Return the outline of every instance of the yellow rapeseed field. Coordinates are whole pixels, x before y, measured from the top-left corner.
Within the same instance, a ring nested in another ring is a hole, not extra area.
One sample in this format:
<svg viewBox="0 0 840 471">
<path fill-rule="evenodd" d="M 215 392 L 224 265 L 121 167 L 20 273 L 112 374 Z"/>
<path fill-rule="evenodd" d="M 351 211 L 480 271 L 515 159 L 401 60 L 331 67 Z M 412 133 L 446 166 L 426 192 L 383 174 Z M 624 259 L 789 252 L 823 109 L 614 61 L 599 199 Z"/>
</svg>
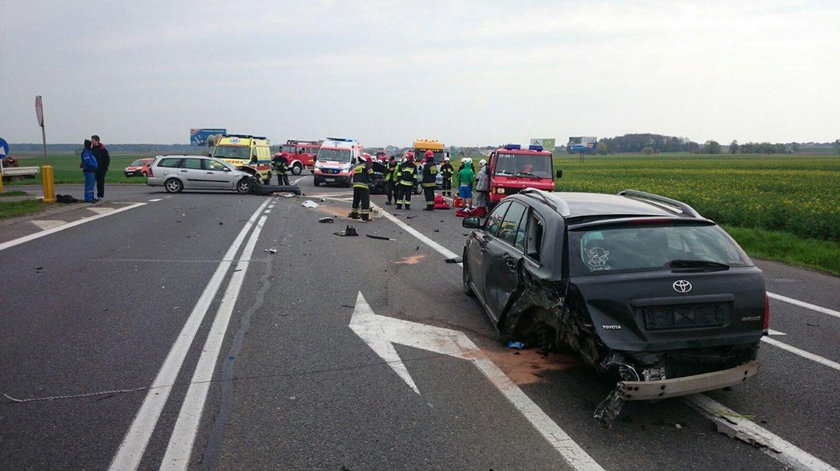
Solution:
<svg viewBox="0 0 840 471">
<path fill-rule="evenodd" d="M 556 168 L 564 170 L 564 177 L 556 182 L 557 191 L 616 192 L 625 189 L 633 189 L 660 194 L 683 201 L 691 205 L 703 215 L 719 223 L 742 227 L 790 232 L 802 237 L 840 242 L 840 155 L 720 155 L 662 154 L 653 156 L 625 155 L 589 156 L 581 164 L 577 156 L 555 156 Z"/>
</svg>

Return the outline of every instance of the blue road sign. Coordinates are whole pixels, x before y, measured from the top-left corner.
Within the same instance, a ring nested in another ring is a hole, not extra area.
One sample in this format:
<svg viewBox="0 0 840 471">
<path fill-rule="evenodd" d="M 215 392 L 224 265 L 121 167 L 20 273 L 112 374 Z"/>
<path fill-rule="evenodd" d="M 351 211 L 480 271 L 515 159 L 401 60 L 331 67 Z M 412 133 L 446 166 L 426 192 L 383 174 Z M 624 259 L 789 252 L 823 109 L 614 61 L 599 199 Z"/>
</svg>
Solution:
<svg viewBox="0 0 840 471">
<path fill-rule="evenodd" d="M 8 155 L 9 151 L 9 146 L 7 142 L 4 139 L 0 138 L 0 159 L 3 159 Z"/>
</svg>

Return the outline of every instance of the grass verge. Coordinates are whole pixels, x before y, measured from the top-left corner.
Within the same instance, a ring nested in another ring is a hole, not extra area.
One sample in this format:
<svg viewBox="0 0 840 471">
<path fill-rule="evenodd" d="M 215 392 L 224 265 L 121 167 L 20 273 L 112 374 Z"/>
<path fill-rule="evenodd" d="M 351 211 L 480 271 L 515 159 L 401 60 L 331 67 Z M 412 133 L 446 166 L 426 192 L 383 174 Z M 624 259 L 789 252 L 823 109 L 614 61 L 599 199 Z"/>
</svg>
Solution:
<svg viewBox="0 0 840 471">
<path fill-rule="evenodd" d="M 840 243 L 814 239 L 805 239 L 786 232 L 728 226 L 723 227 L 751 257 L 770 260 L 778 261 L 791 265 L 815 269 L 840 276 Z"/>
<path fill-rule="evenodd" d="M 0 193 L 0 198 L 4 197 L 25 196 L 27 195 L 27 193 L 23 191 L 9 191 L 11 192 L 6 192 Z"/>
<path fill-rule="evenodd" d="M 45 204 L 42 200 L 34 199 L 35 200 L 30 200 L 6 202 L 0 202 L 0 219 L 4 219 L 37 212 L 45 208 Z"/>
</svg>

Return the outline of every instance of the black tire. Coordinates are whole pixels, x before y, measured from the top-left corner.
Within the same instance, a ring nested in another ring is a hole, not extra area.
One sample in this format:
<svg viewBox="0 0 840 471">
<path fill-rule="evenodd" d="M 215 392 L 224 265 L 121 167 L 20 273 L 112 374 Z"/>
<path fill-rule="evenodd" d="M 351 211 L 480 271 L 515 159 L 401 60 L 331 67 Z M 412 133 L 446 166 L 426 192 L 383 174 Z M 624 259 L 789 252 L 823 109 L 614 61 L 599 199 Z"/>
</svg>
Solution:
<svg viewBox="0 0 840 471">
<path fill-rule="evenodd" d="M 302 172 L 302 166 L 300 163 L 296 163 L 291 167 L 292 174 L 296 175 L 300 175 Z"/>
<path fill-rule="evenodd" d="M 320 185 L 321 183 L 321 182 L 317 176 L 312 180 L 314 180 L 313 183 L 316 187 Z"/>
<path fill-rule="evenodd" d="M 471 275 L 469 271 L 469 266 L 468 262 L 466 248 L 463 253 L 462 262 L 463 267 L 462 274 L 462 278 L 464 293 L 471 297 L 476 297 L 474 292 L 470 285 L 471 279 Z"/>
<path fill-rule="evenodd" d="M 422 193 L 423 193 L 423 189 L 420 183 L 417 183 L 414 190 L 414 194 L 418 195 Z"/>
<path fill-rule="evenodd" d="M 344 186 L 348 188 L 352 187 L 351 186 L 351 178 L 347 178 L 345 183 Z"/>
<path fill-rule="evenodd" d="M 241 194 L 245 194 L 250 193 L 251 189 L 251 183 L 249 177 L 245 177 L 240 179 L 236 186 L 236 191 Z"/>
<path fill-rule="evenodd" d="M 179 180 L 175 178 L 170 178 L 164 182 L 164 187 L 167 192 L 172 193 L 178 193 L 182 192 L 183 188 L 183 183 Z"/>
</svg>

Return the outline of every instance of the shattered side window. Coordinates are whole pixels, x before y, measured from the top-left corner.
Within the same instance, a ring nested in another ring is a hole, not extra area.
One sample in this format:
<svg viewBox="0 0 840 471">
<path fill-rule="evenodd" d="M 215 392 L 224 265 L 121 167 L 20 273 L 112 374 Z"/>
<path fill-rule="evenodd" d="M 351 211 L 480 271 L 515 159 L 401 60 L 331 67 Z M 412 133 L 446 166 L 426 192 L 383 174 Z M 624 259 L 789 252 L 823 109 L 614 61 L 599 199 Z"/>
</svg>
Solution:
<svg viewBox="0 0 840 471">
<path fill-rule="evenodd" d="M 540 261 L 541 250 L 544 231 L 544 224 L 533 212 L 528 219 L 530 220 L 527 231 L 526 239 L 527 255 L 535 260 Z"/>
</svg>

